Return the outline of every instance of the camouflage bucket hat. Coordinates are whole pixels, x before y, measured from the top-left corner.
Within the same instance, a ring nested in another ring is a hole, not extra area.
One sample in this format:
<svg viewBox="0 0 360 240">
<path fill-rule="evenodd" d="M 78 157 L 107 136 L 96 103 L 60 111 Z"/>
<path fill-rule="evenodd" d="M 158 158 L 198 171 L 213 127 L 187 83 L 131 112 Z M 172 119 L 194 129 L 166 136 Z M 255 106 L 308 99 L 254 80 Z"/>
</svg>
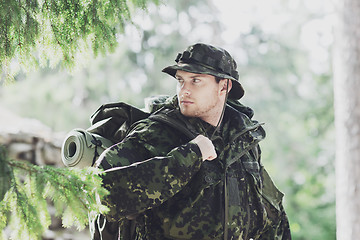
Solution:
<svg viewBox="0 0 360 240">
<path fill-rule="evenodd" d="M 179 53 L 175 61 L 178 64 L 164 68 L 162 71 L 174 77 L 177 70 L 182 70 L 188 72 L 203 74 L 207 74 L 226 79 L 232 80 L 232 88 L 229 93 L 229 98 L 234 99 L 240 99 L 244 94 L 244 90 L 238 80 L 239 79 L 239 75 L 236 69 L 237 65 L 235 61 L 228 52 L 224 49 L 201 43 L 197 43 L 188 47 L 183 53 Z"/>
</svg>

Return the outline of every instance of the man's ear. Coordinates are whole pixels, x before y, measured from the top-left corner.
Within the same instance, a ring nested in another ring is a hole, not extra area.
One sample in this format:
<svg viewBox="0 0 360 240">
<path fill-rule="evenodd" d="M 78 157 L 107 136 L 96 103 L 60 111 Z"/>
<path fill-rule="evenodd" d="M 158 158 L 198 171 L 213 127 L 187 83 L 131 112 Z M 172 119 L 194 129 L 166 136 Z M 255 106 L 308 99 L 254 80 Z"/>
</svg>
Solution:
<svg viewBox="0 0 360 240">
<path fill-rule="evenodd" d="M 228 92 L 231 90 L 232 86 L 232 81 L 229 79 L 223 79 L 220 81 L 221 87 L 221 92 L 225 94 L 226 94 L 226 88 Z"/>
</svg>

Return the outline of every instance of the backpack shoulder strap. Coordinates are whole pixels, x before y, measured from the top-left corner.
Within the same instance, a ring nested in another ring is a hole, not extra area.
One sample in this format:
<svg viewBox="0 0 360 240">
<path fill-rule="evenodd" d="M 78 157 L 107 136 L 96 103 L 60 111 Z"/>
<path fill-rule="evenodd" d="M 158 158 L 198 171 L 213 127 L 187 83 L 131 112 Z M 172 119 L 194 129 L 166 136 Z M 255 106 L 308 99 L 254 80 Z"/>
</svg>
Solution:
<svg viewBox="0 0 360 240">
<path fill-rule="evenodd" d="M 194 139 L 198 134 L 194 127 L 190 124 L 186 118 L 178 111 L 175 109 L 162 108 L 152 114 L 147 118 L 161 122 L 170 126 L 180 131 L 181 132 L 190 139 Z"/>
<path fill-rule="evenodd" d="M 173 118 L 169 117 L 167 114 L 163 113 L 156 113 L 158 114 L 153 114 L 149 116 L 149 119 L 155 120 L 166 124 L 180 131 L 189 138 L 192 139 L 196 137 L 196 134 L 189 130 L 186 126 L 186 125 L 178 121 Z"/>
</svg>

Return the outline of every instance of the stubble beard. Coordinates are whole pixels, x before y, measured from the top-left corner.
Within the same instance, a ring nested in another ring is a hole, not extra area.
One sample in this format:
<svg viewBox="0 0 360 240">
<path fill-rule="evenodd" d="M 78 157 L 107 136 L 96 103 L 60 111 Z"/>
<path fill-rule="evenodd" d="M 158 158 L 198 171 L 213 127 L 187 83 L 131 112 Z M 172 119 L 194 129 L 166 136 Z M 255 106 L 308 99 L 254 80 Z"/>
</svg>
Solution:
<svg viewBox="0 0 360 240">
<path fill-rule="evenodd" d="M 216 100 L 213 100 L 211 103 L 206 106 L 200 106 L 196 105 L 192 106 L 181 106 L 180 104 L 180 110 L 183 115 L 189 117 L 196 117 L 204 120 L 205 119 L 206 119 L 213 116 L 217 111 L 216 112 L 217 106 L 218 104 Z"/>
</svg>

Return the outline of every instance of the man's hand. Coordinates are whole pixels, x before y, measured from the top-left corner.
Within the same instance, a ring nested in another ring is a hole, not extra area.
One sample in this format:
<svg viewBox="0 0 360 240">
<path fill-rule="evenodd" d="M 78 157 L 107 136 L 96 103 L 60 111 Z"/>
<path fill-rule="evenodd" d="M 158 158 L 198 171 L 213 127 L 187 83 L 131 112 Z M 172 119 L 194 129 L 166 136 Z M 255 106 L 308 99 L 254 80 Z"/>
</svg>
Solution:
<svg viewBox="0 0 360 240">
<path fill-rule="evenodd" d="M 192 142 L 197 144 L 202 154 L 203 161 L 208 160 L 212 160 L 216 158 L 217 156 L 214 145 L 210 139 L 202 135 L 198 135 L 195 139 L 192 140 Z"/>
</svg>

